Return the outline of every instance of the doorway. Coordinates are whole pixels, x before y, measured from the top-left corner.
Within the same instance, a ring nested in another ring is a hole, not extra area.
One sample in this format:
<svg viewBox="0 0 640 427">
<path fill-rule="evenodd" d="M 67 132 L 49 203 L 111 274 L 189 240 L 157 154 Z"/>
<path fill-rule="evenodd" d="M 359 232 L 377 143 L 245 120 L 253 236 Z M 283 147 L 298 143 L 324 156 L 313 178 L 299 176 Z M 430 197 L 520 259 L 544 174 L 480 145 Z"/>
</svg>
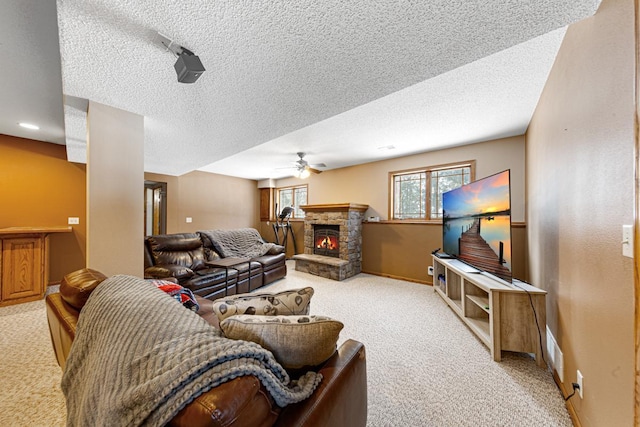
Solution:
<svg viewBox="0 0 640 427">
<path fill-rule="evenodd" d="M 167 182 L 145 181 L 144 184 L 144 224 L 145 236 L 162 234 L 166 234 L 166 228 L 167 206 L 166 200 L 167 190 Z"/>
</svg>

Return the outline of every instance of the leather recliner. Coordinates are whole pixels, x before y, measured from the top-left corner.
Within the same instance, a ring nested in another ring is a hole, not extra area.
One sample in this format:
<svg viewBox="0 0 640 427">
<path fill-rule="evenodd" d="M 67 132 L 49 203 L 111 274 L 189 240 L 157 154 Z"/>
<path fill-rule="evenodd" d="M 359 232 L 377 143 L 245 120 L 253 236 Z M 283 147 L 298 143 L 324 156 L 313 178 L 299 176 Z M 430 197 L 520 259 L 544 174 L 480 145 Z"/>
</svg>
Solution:
<svg viewBox="0 0 640 427">
<path fill-rule="evenodd" d="M 179 284 L 189 289 L 196 295 L 212 300 L 225 296 L 240 293 L 246 293 L 286 276 L 286 269 L 284 248 L 280 249 L 280 253 L 265 255 L 235 265 L 231 268 L 216 267 L 208 266 L 207 262 L 220 258 L 207 238 L 199 233 L 181 233 L 177 234 L 154 235 L 146 237 L 144 246 L 145 254 L 145 277 L 161 279 L 171 277 L 176 278 Z"/>
</svg>

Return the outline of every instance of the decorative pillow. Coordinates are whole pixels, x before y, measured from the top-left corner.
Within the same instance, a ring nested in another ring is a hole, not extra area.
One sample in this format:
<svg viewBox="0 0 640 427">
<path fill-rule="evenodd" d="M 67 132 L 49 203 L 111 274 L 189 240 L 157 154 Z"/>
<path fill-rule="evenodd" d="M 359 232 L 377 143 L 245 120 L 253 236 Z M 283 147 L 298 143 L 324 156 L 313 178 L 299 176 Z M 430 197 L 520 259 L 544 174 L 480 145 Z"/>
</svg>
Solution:
<svg viewBox="0 0 640 427">
<path fill-rule="evenodd" d="M 340 322 L 324 316 L 290 316 L 234 315 L 221 322 L 220 327 L 227 338 L 254 342 L 271 351 L 278 362 L 286 369 L 298 369 L 303 367 L 316 366 L 324 362 L 332 356 L 336 350 L 339 334 L 344 325 Z"/>
<path fill-rule="evenodd" d="M 277 245 L 277 244 L 273 246 L 267 251 L 267 255 L 275 255 L 286 252 L 285 251 L 285 247 L 281 245 Z"/>
<path fill-rule="evenodd" d="M 163 291 L 187 308 L 195 312 L 199 310 L 199 306 L 192 291 L 170 280 L 152 279 L 146 279 L 146 281 L 154 285 L 159 289 Z"/>
<path fill-rule="evenodd" d="M 63 300 L 70 305 L 79 310 L 83 307 L 94 288 L 108 277 L 98 271 L 88 268 L 84 268 L 65 275 L 61 282 L 59 291 Z"/>
<path fill-rule="evenodd" d="M 309 313 L 309 305 L 311 298 L 314 293 L 314 289 L 310 287 L 288 290 L 276 293 L 252 293 L 238 294 L 218 299 L 213 302 L 213 310 L 220 322 L 230 316 L 239 314 L 256 315 L 303 315 Z"/>
</svg>

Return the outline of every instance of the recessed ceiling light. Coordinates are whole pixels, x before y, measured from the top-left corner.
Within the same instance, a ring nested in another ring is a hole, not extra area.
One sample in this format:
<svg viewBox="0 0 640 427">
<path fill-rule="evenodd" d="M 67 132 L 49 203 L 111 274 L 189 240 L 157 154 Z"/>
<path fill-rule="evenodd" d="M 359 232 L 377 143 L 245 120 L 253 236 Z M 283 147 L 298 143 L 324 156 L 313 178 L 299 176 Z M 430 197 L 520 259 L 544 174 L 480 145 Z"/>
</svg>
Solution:
<svg viewBox="0 0 640 427">
<path fill-rule="evenodd" d="M 39 126 L 29 123 L 24 122 L 20 122 L 19 125 L 20 126 L 27 129 L 34 130 L 38 130 L 40 129 Z"/>
<path fill-rule="evenodd" d="M 378 147 L 378 150 L 391 150 L 395 149 L 395 146 L 393 145 L 386 145 L 388 146 L 384 146 Z"/>
</svg>

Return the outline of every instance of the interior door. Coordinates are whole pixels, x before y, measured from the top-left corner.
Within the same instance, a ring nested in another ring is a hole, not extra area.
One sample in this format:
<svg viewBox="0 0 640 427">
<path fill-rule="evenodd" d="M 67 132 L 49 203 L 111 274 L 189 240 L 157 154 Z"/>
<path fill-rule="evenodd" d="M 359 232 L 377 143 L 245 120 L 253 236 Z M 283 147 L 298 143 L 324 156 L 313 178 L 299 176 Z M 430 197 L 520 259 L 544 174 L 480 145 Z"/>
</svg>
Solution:
<svg viewBox="0 0 640 427">
<path fill-rule="evenodd" d="M 149 181 L 145 181 L 144 190 L 144 224 L 145 236 L 151 235 L 166 234 L 166 228 L 167 206 L 166 202 L 167 188 L 167 183 L 163 182 Z"/>
</svg>

